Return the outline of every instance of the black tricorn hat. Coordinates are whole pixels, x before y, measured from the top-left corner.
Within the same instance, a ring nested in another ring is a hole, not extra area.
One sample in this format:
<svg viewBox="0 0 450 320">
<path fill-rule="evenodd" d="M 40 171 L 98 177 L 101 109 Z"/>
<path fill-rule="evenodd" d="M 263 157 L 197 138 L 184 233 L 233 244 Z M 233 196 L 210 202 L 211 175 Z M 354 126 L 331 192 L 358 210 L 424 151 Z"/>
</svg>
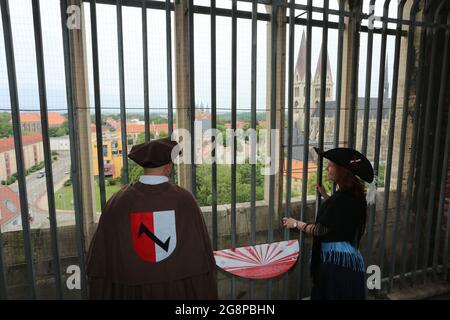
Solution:
<svg viewBox="0 0 450 320">
<path fill-rule="evenodd" d="M 128 155 L 129 158 L 133 160 L 139 165 L 145 168 L 154 168 L 159 167 L 172 162 L 172 152 L 173 148 L 177 147 L 178 143 L 175 141 L 173 141 L 169 138 L 163 138 L 161 139 L 153 140 L 141 144 L 135 145 L 132 147 Z"/>
<path fill-rule="evenodd" d="M 369 160 L 362 154 L 356 150 L 349 148 L 336 148 L 323 152 L 318 148 L 314 147 L 315 151 L 321 156 L 347 169 L 360 178 L 366 182 L 371 183 L 374 179 L 374 173 L 373 168 Z"/>
</svg>

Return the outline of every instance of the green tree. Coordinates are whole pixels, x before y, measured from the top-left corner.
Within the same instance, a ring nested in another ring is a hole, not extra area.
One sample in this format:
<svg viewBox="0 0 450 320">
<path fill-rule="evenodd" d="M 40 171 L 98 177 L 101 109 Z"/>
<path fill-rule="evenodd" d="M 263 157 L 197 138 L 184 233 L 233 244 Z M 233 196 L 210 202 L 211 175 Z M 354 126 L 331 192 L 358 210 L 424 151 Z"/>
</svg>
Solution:
<svg viewBox="0 0 450 320">
<path fill-rule="evenodd" d="M 68 123 L 66 120 L 61 126 L 50 127 L 48 128 L 49 136 L 50 137 L 60 137 L 69 134 L 69 130 Z"/>
<path fill-rule="evenodd" d="M 240 179 L 240 182 L 244 184 L 251 184 L 251 171 L 252 165 L 248 163 L 240 165 L 237 166 Z M 259 185 L 263 185 L 264 181 L 264 177 L 261 173 L 261 170 L 263 167 L 262 163 L 258 162 L 256 165 L 256 184 Z"/>
<path fill-rule="evenodd" d="M 158 138 L 160 139 L 162 138 L 166 138 L 168 137 L 168 133 L 164 131 L 161 131 L 159 134 Z"/>
<path fill-rule="evenodd" d="M 145 142 L 145 133 L 139 133 L 136 140 L 136 144 L 140 144 Z M 154 134 L 152 133 L 150 133 L 150 138 L 151 140 L 154 139 Z"/>
<path fill-rule="evenodd" d="M 151 113 L 150 116 L 150 123 L 158 124 L 167 123 L 168 121 L 167 116 L 162 114 L 156 113 Z"/>
<path fill-rule="evenodd" d="M 139 133 L 136 140 L 136 144 L 140 144 L 145 142 L 145 134 L 143 133 Z"/>
<path fill-rule="evenodd" d="M 133 161 L 133 160 L 130 159 L 128 163 L 129 181 L 130 183 L 138 181 L 140 176 L 144 174 L 144 169 Z M 124 177 L 123 176 L 124 172 L 122 169 L 122 175 L 121 173 L 122 179 L 121 181 L 124 181 Z"/>
<path fill-rule="evenodd" d="M 212 204 L 212 180 L 211 175 L 212 165 L 202 165 L 197 167 L 196 177 L 197 179 L 197 199 L 201 206 L 208 206 Z M 237 165 L 236 178 L 236 202 L 249 202 L 251 199 L 251 165 L 247 163 Z M 231 200 L 231 165 L 217 164 L 217 204 L 229 204 Z M 264 196 L 264 177 L 261 173 L 262 164 L 257 164 L 256 177 L 256 200 L 262 200 Z"/>
<path fill-rule="evenodd" d="M 1 112 L 0 115 L 0 138 L 5 138 L 14 136 L 13 135 L 13 131 L 11 121 L 11 114 L 7 112 Z"/>
<path fill-rule="evenodd" d="M 385 177 L 385 173 L 386 165 L 385 163 L 381 163 L 380 165 L 379 163 L 378 174 L 378 187 L 382 188 L 384 187 Z"/>
<path fill-rule="evenodd" d="M 308 191 L 308 195 L 315 195 L 316 193 L 315 187 L 317 183 L 317 174 L 315 171 L 314 173 L 310 173 L 308 179 L 308 188 L 307 186 Z M 327 174 L 326 170 L 322 170 L 322 184 L 328 192 L 329 194 L 333 184 L 327 177 Z"/>
</svg>

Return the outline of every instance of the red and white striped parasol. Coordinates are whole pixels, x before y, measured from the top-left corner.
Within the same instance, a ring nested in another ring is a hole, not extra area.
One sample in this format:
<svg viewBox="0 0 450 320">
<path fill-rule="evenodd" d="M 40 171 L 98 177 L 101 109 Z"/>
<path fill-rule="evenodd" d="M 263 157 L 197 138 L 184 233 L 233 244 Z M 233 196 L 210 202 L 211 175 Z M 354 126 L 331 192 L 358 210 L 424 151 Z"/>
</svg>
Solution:
<svg viewBox="0 0 450 320">
<path fill-rule="evenodd" d="M 286 241 L 229 249 L 215 251 L 214 253 L 217 266 L 235 275 L 246 278 L 255 279 L 264 279 L 276 277 L 288 271 L 294 265 L 298 258 L 299 252 L 299 245 L 297 240 Z"/>
</svg>

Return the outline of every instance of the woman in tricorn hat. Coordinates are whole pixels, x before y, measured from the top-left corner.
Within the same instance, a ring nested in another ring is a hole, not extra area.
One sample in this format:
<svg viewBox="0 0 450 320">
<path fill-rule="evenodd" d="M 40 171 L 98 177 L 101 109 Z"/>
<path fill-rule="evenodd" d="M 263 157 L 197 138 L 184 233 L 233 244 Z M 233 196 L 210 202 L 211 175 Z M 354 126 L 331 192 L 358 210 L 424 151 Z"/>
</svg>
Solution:
<svg viewBox="0 0 450 320">
<path fill-rule="evenodd" d="M 317 186 L 316 188 L 325 200 L 319 208 L 315 224 L 310 224 L 290 218 L 283 218 L 283 225 L 288 228 L 296 228 L 309 235 L 314 236 L 311 260 L 311 273 L 313 284 L 311 295 L 312 300 L 327 299 L 331 300 L 344 299 L 365 299 L 365 270 L 363 257 L 358 249 L 360 240 L 365 230 L 367 204 L 374 202 L 375 179 L 372 165 L 366 157 L 354 149 L 346 148 L 336 148 L 323 152 L 315 147 L 316 152 L 324 158 L 328 159 L 327 173 L 328 179 L 337 184 L 337 190 L 333 195 L 328 196 L 323 186 Z M 366 199 L 363 180 L 370 183 L 369 192 Z"/>
</svg>

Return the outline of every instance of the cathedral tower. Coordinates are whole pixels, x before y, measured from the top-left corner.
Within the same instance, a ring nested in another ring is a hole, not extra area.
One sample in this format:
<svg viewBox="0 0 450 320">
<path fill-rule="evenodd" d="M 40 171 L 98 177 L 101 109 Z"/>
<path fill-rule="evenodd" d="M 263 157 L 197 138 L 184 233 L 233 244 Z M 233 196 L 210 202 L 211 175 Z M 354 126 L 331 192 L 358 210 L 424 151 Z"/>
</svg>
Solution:
<svg viewBox="0 0 450 320">
<path fill-rule="evenodd" d="M 306 86 L 305 78 L 306 74 L 306 38 L 304 30 L 302 33 L 301 41 L 294 72 L 294 126 L 302 131 L 304 128 L 304 114 Z M 315 107 L 320 100 L 320 90 L 321 60 L 322 51 L 321 51 L 316 65 L 315 76 L 311 80 L 311 97 L 310 101 L 311 103 L 310 107 L 311 114 L 313 114 Z M 326 88 L 326 101 L 333 100 L 333 88 L 334 84 L 330 66 L 330 61 L 327 53 L 327 65 Z"/>
</svg>

